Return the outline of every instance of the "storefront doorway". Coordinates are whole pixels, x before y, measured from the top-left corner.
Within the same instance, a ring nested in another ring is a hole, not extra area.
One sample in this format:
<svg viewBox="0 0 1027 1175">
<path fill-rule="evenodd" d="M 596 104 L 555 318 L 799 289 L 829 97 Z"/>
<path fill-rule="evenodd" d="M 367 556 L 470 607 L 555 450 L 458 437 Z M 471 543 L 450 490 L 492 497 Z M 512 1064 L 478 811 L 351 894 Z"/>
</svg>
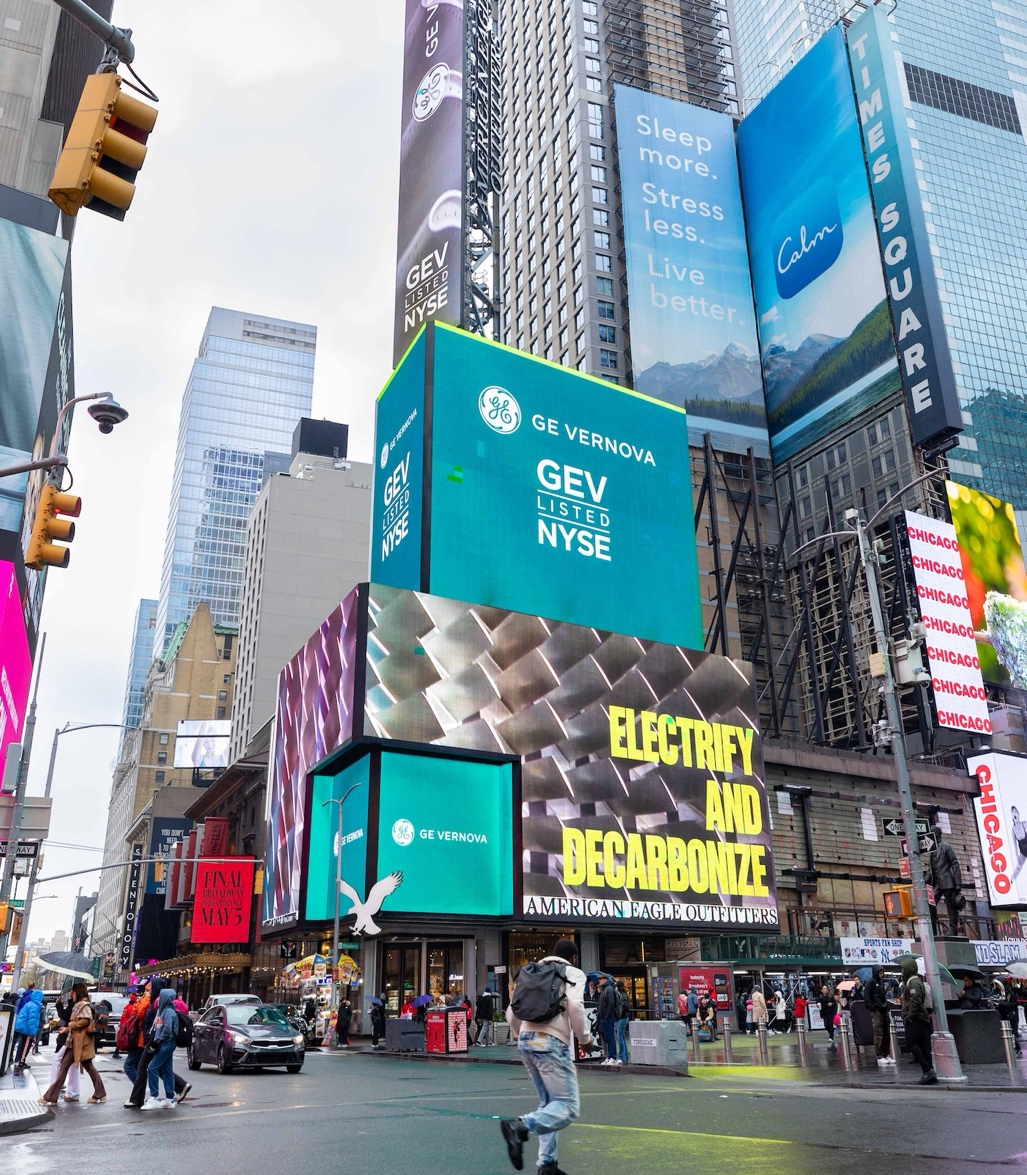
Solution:
<svg viewBox="0 0 1027 1175">
<path fill-rule="evenodd" d="M 421 965 L 421 947 L 419 943 L 402 943 L 385 946 L 383 950 L 383 989 L 386 995 L 386 1005 L 390 1016 L 398 1016 L 403 1005 L 420 993 Z"/>
<path fill-rule="evenodd" d="M 440 995 L 444 997 L 467 994 L 464 979 L 464 944 L 460 941 L 444 943 L 429 943 L 427 949 L 428 968 L 427 975 L 427 992 L 434 997 Z"/>
</svg>

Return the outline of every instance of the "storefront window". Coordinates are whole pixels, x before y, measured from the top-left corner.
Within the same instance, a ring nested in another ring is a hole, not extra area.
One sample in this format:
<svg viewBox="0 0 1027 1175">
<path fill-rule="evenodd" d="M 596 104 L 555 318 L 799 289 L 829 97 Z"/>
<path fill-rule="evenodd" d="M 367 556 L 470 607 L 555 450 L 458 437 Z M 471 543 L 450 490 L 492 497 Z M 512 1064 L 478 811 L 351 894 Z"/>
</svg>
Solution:
<svg viewBox="0 0 1027 1175">
<path fill-rule="evenodd" d="M 537 960 L 551 954 L 556 942 L 565 937 L 574 938 L 573 932 L 532 933 L 522 933 L 512 932 L 509 937 L 509 982 L 513 982 L 522 966 L 528 962 Z"/>
<path fill-rule="evenodd" d="M 463 970 L 463 944 L 459 942 L 428 944 L 428 993 L 434 996 L 439 995 L 446 996 L 465 993 Z"/>
<path fill-rule="evenodd" d="M 420 946 L 416 944 L 399 944 L 385 947 L 383 953 L 384 990 L 386 994 L 386 1003 L 390 1015 L 398 1016 L 403 1005 L 419 994 L 417 989 L 420 975 Z"/>
</svg>

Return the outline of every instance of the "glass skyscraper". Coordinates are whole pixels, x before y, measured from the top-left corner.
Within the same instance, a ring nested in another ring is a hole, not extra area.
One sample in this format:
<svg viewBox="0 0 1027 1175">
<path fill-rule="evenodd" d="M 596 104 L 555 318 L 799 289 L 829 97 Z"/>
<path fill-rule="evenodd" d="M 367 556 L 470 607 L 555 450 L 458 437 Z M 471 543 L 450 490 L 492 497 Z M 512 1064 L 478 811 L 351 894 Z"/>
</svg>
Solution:
<svg viewBox="0 0 1027 1175">
<path fill-rule="evenodd" d="M 1027 4 L 1020 0 L 902 0 L 893 13 L 910 102 L 908 112 L 921 179 L 920 187 L 967 431 L 948 458 L 953 478 L 1011 501 L 1018 512 L 1021 536 L 1027 538 L 1027 461 L 1022 450 L 1027 429 L 1027 252 L 1027 144 Z M 748 111 L 840 15 L 839 5 L 808 0 L 733 0 L 745 107 Z"/>
<path fill-rule="evenodd" d="M 128 728 L 136 728 L 140 726 L 143 714 L 143 703 L 147 673 L 153 658 L 154 642 L 158 604 L 157 600 L 141 599 L 136 613 L 123 711 L 122 726 Z M 123 743 L 126 733 L 124 729 L 121 736 Z"/>
<path fill-rule="evenodd" d="M 238 626 L 240 616 L 247 519 L 262 482 L 267 453 L 289 453 L 293 430 L 301 417 L 310 415 L 316 344 L 316 327 L 214 307 L 211 312 L 183 397 L 155 636 L 154 650 L 158 655 L 177 624 L 188 619 L 199 602 L 208 602 L 215 626 Z"/>
</svg>

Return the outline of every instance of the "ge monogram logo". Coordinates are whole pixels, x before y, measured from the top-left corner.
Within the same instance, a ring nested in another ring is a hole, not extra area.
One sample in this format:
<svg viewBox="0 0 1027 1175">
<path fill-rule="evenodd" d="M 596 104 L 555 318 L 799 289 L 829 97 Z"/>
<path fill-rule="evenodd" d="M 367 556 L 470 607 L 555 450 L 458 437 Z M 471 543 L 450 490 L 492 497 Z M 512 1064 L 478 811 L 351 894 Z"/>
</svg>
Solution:
<svg viewBox="0 0 1027 1175">
<path fill-rule="evenodd" d="M 394 824 L 392 828 L 392 836 L 396 844 L 402 847 L 408 846 L 412 843 L 415 833 L 414 827 L 410 821 L 405 819 L 399 819 Z"/>
<path fill-rule="evenodd" d="M 380 465 L 383 470 L 386 468 L 388 462 L 389 452 L 389 446 L 387 442 L 382 447 L 380 458 Z"/>
<path fill-rule="evenodd" d="M 423 122 L 432 116 L 443 102 L 449 87 L 450 70 L 447 64 L 439 63 L 431 68 L 420 84 L 414 97 L 412 113 L 416 121 Z"/>
<path fill-rule="evenodd" d="M 521 411 L 517 401 L 510 392 L 500 386 L 488 386 L 480 393 L 478 404 L 480 414 L 484 422 L 493 430 L 501 434 L 510 434 L 516 431 L 521 422 Z"/>
</svg>

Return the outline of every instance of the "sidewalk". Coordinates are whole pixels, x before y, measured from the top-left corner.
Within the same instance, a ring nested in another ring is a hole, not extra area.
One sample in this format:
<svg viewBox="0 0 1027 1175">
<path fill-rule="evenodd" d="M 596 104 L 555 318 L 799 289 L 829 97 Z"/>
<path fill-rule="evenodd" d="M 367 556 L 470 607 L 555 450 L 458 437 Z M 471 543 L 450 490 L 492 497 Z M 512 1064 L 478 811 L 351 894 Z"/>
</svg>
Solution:
<svg viewBox="0 0 1027 1175">
<path fill-rule="evenodd" d="M 16 1075 L 10 1070 L 0 1078 L 0 1136 L 28 1131 L 51 1121 L 51 1114 L 48 1109 L 37 1102 L 40 1092 L 30 1066 L 23 1074 Z M 47 1075 L 48 1069 L 41 1056 L 35 1058 L 36 1068 Z"/>
</svg>

